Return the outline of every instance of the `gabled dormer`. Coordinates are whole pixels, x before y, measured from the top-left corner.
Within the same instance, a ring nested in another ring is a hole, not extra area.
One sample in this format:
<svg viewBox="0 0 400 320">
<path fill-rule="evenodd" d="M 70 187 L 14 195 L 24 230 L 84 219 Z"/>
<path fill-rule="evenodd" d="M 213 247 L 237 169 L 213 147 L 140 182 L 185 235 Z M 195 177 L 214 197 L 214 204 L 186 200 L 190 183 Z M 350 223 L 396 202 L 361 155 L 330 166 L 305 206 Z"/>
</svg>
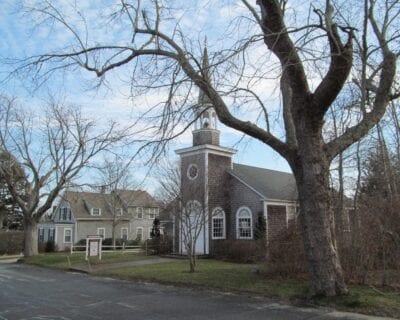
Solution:
<svg viewBox="0 0 400 320">
<path fill-rule="evenodd" d="M 74 223 L 74 215 L 70 205 L 69 202 L 63 199 L 63 201 L 62 199 L 58 205 L 59 206 L 54 207 L 52 215 L 52 220 L 56 223 Z"/>
<path fill-rule="evenodd" d="M 90 211 L 91 216 L 101 216 L 102 211 L 101 208 L 98 208 L 92 207 Z"/>
</svg>

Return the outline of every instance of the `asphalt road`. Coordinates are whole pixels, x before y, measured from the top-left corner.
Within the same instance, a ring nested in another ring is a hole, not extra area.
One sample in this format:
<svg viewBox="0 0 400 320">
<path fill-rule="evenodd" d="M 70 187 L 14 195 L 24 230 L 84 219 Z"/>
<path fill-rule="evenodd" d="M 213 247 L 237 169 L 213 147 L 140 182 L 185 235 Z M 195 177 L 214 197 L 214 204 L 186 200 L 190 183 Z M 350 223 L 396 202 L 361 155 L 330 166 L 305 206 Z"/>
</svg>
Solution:
<svg viewBox="0 0 400 320">
<path fill-rule="evenodd" d="M 204 290 L 193 290 L 189 288 L 180 288 L 149 283 L 140 283 L 96 277 L 90 275 L 52 270 L 21 264 L 12 264 L 2 262 L 0 266 L 0 320 L 11 319 L 136 319 L 144 320 L 151 319 L 163 320 L 168 319 L 194 320 L 199 319 L 238 319 L 242 320 L 259 319 L 267 320 L 272 319 L 288 320 L 311 319 L 315 320 L 324 319 L 368 319 L 363 316 L 344 314 L 321 309 L 310 309 L 287 306 L 262 298 L 248 297 L 244 295 L 225 294 Z"/>
</svg>

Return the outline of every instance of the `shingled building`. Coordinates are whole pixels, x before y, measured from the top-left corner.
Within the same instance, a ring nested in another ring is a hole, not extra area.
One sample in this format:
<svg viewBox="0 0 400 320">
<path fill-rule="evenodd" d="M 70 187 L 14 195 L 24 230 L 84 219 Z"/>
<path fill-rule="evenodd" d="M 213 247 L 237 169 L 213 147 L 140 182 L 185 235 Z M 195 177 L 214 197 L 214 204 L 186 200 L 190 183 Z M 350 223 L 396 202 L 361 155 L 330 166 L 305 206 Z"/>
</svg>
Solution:
<svg viewBox="0 0 400 320">
<path fill-rule="evenodd" d="M 231 158 L 237 151 L 220 145 L 220 132 L 217 127 L 218 123 L 216 114 L 212 104 L 206 95 L 200 90 L 199 99 L 194 114 L 196 120 L 192 131 L 193 139 L 193 146 L 175 151 L 181 158 L 181 189 L 182 205 L 184 210 L 192 210 L 199 207 L 204 217 L 199 235 L 196 242 L 196 254 L 212 254 L 214 245 L 222 239 L 232 239 L 245 241 L 254 240 L 254 228 L 257 216 L 260 212 L 265 216 L 267 223 L 267 238 L 269 242 L 284 229 L 288 227 L 291 220 L 296 218 L 297 196 L 295 181 L 293 175 L 288 173 L 233 163 Z M 185 226 L 178 223 L 178 243 L 175 250 L 182 254 L 186 253 L 185 236 Z M 208 62 L 207 51 L 205 51 L 203 62 L 203 70 L 208 70 Z"/>
</svg>

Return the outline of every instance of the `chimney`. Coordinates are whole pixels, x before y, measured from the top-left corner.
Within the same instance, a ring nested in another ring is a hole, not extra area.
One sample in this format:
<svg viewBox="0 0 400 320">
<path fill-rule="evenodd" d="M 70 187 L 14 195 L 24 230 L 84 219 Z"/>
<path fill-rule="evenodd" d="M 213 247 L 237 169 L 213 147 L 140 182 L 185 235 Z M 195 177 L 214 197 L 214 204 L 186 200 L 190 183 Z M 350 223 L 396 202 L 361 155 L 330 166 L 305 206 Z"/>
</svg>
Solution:
<svg viewBox="0 0 400 320">
<path fill-rule="evenodd" d="M 106 186 L 104 185 L 103 184 L 100 188 L 100 192 L 101 194 L 105 194 L 106 190 Z"/>
</svg>

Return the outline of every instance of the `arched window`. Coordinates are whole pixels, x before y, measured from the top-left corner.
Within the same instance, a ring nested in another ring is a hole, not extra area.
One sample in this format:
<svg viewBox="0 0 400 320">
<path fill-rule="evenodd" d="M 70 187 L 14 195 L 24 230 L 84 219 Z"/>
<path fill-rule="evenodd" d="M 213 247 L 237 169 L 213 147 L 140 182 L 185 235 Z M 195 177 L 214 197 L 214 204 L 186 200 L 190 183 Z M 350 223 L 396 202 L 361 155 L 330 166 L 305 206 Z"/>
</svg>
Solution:
<svg viewBox="0 0 400 320">
<path fill-rule="evenodd" d="M 239 239 L 252 239 L 253 237 L 252 222 L 252 214 L 250 209 L 246 207 L 242 207 L 240 208 L 239 208 L 236 215 L 237 237 Z"/>
<path fill-rule="evenodd" d="M 225 239 L 226 237 L 226 231 L 225 224 L 226 226 L 225 217 L 225 213 L 219 206 L 212 211 L 212 239 Z"/>
<path fill-rule="evenodd" d="M 213 112 L 212 115 L 212 123 L 213 129 L 217 129 L 217 117 L 215 112 Z"/>
<path fill-rule="evenodd" d="M 210 117 L 208 112 L 204 112 L 202 118 L 203 119 L 202 123 L 203 121 L 202 126 L 204 128 L 209 128 L 210 126 Z"/>
</svg>

